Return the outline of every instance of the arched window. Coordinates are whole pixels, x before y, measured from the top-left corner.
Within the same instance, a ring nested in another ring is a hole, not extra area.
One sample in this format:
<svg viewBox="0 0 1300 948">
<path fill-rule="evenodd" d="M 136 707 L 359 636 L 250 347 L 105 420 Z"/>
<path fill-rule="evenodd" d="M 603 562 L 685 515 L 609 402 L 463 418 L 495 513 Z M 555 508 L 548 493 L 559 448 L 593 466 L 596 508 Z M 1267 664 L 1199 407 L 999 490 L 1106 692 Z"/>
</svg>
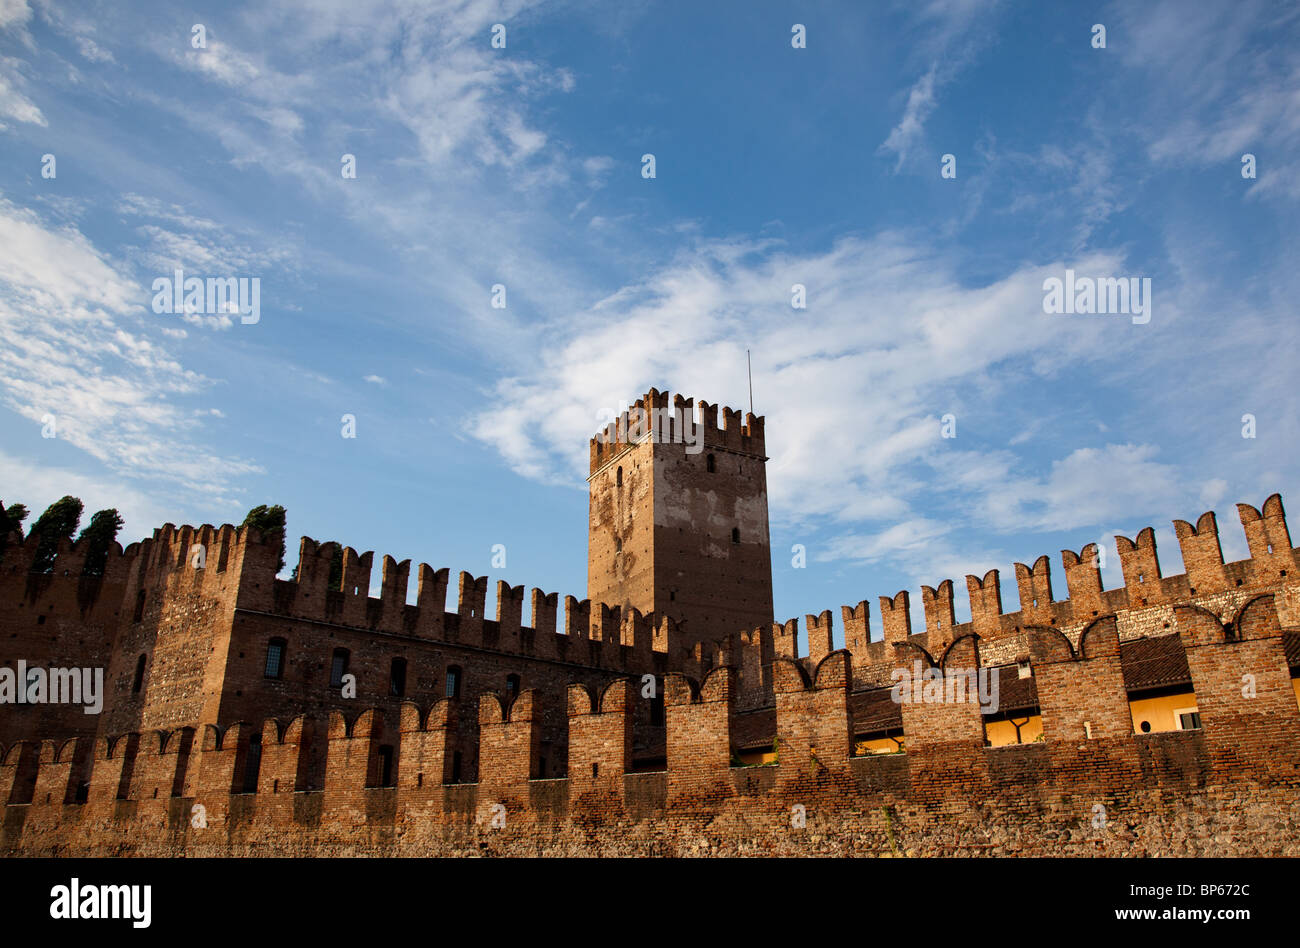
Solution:
<svg viewBox="0 0 1300 948">
<path fill-rule="evenodd" d="M 330 688 L 340 688 L 343 683 L 343 677 L 348 671 L 350 660 L 350 651 L 345 648 L 336 648 L 333 652 L 330 677 Z"/>
<path fill-rule="evenodd" d="M 132 693 L 137 693 L 141 692 L 145 671 L 147 655 L 142 653 L 138 658 L 134 675 L 132 689 Z"/>
<path fill-rule="evenodd" d="M 389 695 L 396 697 L 403 697 L 405 692 L 407 668 L 407 661 L 403 658 L 393 658 L 390 667 L 390 684 Z"/>
<path fill-rule="evenodd" d="M 264 677 L 268 679 L 281 679 L 283 675 L 287 642 L 282 638 L 272 638 L 268 644 L 264 673 Z"/>
<path fill-rule="evenodd" d="M 716 472 L 716 463 L 715 456 L 711 453 L 707 455 L 706 462 L 706 468 L 707 472 L 712 473 Z"/>
<path fill-rule="evenodd" d="M 449 698 L 459 698 L 461 689 L 461 667 L 452 665 L 448 667 L 446 677 L 446 685 L 445 696 Z"/>
<path fill-rule="evenodd" d="M 731 538 L 733 544 L 740 544 L 740 532 L 738 526 L 737 528 L 733 528 Z"/>
<path fill-rule="evenodd" d="M 520 690 L 521 680 L 519 674 L 512 674 L 507 676 L 506 683 L 506 693 L 508 699 L 512 699 L 517 696 Z"/>
<path fill-rule="evenodd" d="M 621 466 L 617 468 L 616 475 L 616 487 L 621 487 L 623 484 L 623 470 Z"/>
</svg>

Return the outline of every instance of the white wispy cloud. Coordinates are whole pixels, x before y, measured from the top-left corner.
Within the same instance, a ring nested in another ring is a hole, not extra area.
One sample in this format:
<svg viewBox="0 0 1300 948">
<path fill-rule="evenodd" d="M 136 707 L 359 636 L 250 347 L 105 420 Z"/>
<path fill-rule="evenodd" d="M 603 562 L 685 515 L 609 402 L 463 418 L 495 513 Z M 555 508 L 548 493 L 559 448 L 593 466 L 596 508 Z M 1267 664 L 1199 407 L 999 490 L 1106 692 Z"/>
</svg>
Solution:
<svg viewBox="0 0 1300 948">
<path fill-rule="evenodd" d="M 29 509 L 30 515 L 24 526 L 30 528 L 42 511 L 51 503 L 66 495 L 80 497 L 84 506 L 81 527 L 86 526 L 96 510 L 116 508 L 125 521 L 117 539 L 123 546 L 150 535 L 155 526 L 177 520 L 177 510 L 147 487 L 121 477 L 87 474 L 45 461 L 18 457 L 0 449 L 0 483 L 4 488 L 2 500 L 6 507 L 23 502 Z"/>
<path fill-rule="evenodd" d="M 1135 110 L 1145 118 L 1133 128 L 1146 142 L 1151 159 L 1162 166 L 1223 167 L 1226 179 L 1239 174 L 1242 154 L 1256 154 L 1259 177 L 1245 190 L 1253 198 L 1300 198 L 1300 95 L 1300 10 L 1293 5 L 1261 2 L 1183 4 L 1172 0 L 1158 0 L 1145 5 L 1113 4 L 1109 11 L 1125 38 L 1118 51 L 1129 71 L 1141 75 L 1141 82 L 1125 85 L 1136 90 Z"/>
<path fill-rule="evenodd" d="M 896 156 L 895 171 L 900 170 L 909 162 L 925 140 L 925 124 L 938 105 L 940 90 L 958 76 L 995 37 L 991 25 L 997 17 L 999 3 L 974 0 L 926 0 L 908 8 L 913 22 L 914 59 L 918 60 L 922 70 L 903 96 L 902 115 L 878 150 Z"/>
<path fill-rule="evenodd" d="M 32 12 L 25 0 L 0 0 L 0 29 L 6 29 L 20 32 L 31 19 Z"/>
<path fill-rule="evenodd" d="M 22 80 L 13 67 L 13 61 L 0 56 L 0 117 L 44 127 L 48 124 L 40 108 L 30 99 L 19 90 L 18 85 Z"/>
<path fill-rule="evenodd" d="M 673 385 L 676 391 L 744 406 L 746 347 L 754 352 L 757 411 L 768 419 L 769 483 L 773 516 L 789 521 L 846 524 L 916 517 L 915 507 L 949 472 L 952 444 L 940 438 L 940 416 L 953 407 L 953 395 L 984 411 L 1000 394 L 992 375 L 1001 366 L 1033 364 L 1046 379 L 1064 364 L 1090 359 L 1100 341 L 1121 348 L 1139 343 L 1117 323 L 1046 317 L 1042 311 L 1042 279 L 1061 267 L 1025 267 L 985 286 L 963 287 L 951 273 L 951 262 L 892 233 L 872 239 L 845 238 L 827 253 L 798 255 L 751 242 L 706 242 L 683 252 L 679 260 L 568 320 L 572 329 L 541 349 L 534 372 L 505 379 L 492 394 L 492 404 L 471 423 L 472 434 L 495 447 L 522 476 L 575 484 L 585 471 L 587 440 L 600 422 L 651 386 Z M 993 492 L 1005 461 L 966 485 L 974 493 Z M 788 303 L 794 282 L 808 286 L 808 310 L 793 310 Z M 1118 259 L 1096 255 L 1087 262 L 1101 273 L 1115 269 Z"/>
<path fill-rule="evenodd" d="M 8 343 L 0 353 L 0 397 L 8 408 L 31 420 L 34 443 L 41 442 L 42 419 L 53 415 L 58 438 L 86 452 L 114 472 L 204 496 L 216 504 L 231 502 L 239 478 L 262 470 L 250 460 L 217 456 L 195 440 L 197 420 L 177 402 L 207 389 L 213 381 L 186 367 L 158 341 L 152 340 L 146 323 L 145 292 L 120 265 L 102 253 L 75 227 L 50 228 L 34 213 L 0 198 L 0 327 Z"/>
</svg>

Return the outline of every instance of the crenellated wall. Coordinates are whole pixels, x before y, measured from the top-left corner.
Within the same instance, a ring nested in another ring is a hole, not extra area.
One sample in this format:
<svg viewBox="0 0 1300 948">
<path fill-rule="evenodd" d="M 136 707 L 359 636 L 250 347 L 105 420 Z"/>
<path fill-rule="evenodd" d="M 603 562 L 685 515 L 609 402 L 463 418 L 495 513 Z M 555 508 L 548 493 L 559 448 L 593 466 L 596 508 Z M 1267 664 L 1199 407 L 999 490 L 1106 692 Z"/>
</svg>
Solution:
<svg viewBox="0 0 1300 948">
<path fill-rule="evenodd" d="M 968 704 L 904 704 L 907 753 L 853 757 L 853 657 L 846 649 L 826 654 L 811 675 L 799 662 L 778 657 L 773 666 L 778 761 L 770 766 L 736 766 L 732 758 L 737 688 L 736 668 L 717 667 L 702 680 L 671 673 L 665 681 L 667 753 L 662 772 L 633 772 L 630 718 L 638 683 L 622 678 L 597 691 L 576 683 L 561 697 L 525 690 L 509 702 L 484 694 L 473 708 L 446 698 L 425 709 L 407 701 L 394 719 L 375 707 L 348 716 L 336 711 L 314 732 L 305 719 L 134 733 L 96 742 L 84 801 L 77 803 L 72 744 L 15 742 L 0 755 L 0 792 L 7 802 L 0 847 L 7 854 L 427 854 L 469 852 L 673 853 L 714 852 L 1295 854 L 1300 848 L 1300 717 L 1286 664 L 1277 598 L 1262 593 L 1225 621 L 1200 608 L 1179 607 L 1174 622 L 1196 686 L 1203 726 L 1197 731 L 1135 736 L 1124 718 L 1117 624 L 1111 615 L 1090 623 L 1078 646 L 1052 628 L 1036 628 L 1031 651 L 1046 739 L 1038 744 L 984 748 L 978 708 Z M 541 776 L 543 704 L 563 697 L 571 771 L 561 780 Z M 458 749 L 456 717 L 478 718 L 481 768 L 476 783 L 454 782 L 448 757 Z M 944 671 L 983 663 L 978 638 L 967 634 L 936 661 L 925 652 L 919 659 Z M 324 744 L 323 782 L 312 785 L 303 762 L 311 742 Z M 897 645 L 904 664 L 923 649 L 907 642 Z M 261 736 L 255 765 L 249 747 L 254 734 Z"/>
<path fill-rule="evenodd" d="M 673 395 L 670 408 L 670 394 L 652 387 L 630 410 L 622 413 L 590 440 L 590 476 L 594 474 L 646 438 L 659 443 L 685 442 L 700 439 L 705 445 L 762 457 L 766 456 L 763 417 L 745 413 L 743 425 L 741 411 L 721 406 L 722 425 L 718 419 L 720 405 L 679 395 Z"/>
<path fill-rule="evenodd" d="M 85 549 L 66 539 L 60 542 L 51 570 L 40 573 L 31 572 L 40 538 L 12 535 L 7 538 L 0 559 L 0 636 L 0 664 L 14 666 L 21 659 L 30 667 L 108 667 L 129 577 L 136 570 L 137 546 L 124 551 L 119 544 L 111 544 L 101 574 L 84 575 Z M 38 735 L 93 738 L 100 718 L 85 714 L 82 707 L 65 704 L 9 704 L 0 709 L 0 743 Z"/>
<path fill-rule="evenodd" d="M 383 556 L 373 596 L 373 554 L 344 548 L 337 588 L 328 582 L 335 546 L 302 538 L 295 580 L 275 579 L 279 539 L 232 526 L 162 527 L 148 541 L 110 550 L 103 577 L 81 576 L 83 554 L 65 542 L 50 574 L 30 574 L 35 541 L 9 543 L 0 558 L 0 612 L 15 658 L 74 666 L 106 661 L 108 694 L 102 716 L 58 706 L 5 707 L 0 755 L 0 795 L 6 803 L 0 850 L 13 855 L 97 854 L 236 855 L 248 854 L 629 853 L 1117 853 L 1296 854 L 1300 828 L 1300 716 L 1293 679 L 1300 657 L 1287 651 L 1300 629 L 1300 584 L 1280 496 L 1258 508 L 1238 505 L 1251 556 L 1224 564 L 1214 514 L 1174 523 L 1187 572 L 1163 577 L 1151 528 L 1115 540 L 1124 584 L 1103 589 L 1096 546 L 1062 552 L 1067 598 L 1055 599 L 1049 560 L 1015 565 L 1020 608 L 1004 613 L 998 570 L 966 578 L 971 620 L 956 623 L 952 580 L 921 589 L 926 629 L 912 632 L 907 591 L 880 598 L 882 637 L 873 640 L 867 599 L 841 609 L 845 647 L 836 649 L 831 610 L 806 617 L 807 647 L 801 651 L 796 619 L 685 645 L 670 617 L 567 596 L 561 618 L 558 594 L 498 582 L 490 607 L 488 579 L 459 573 L 454 612 L 446 609 L 450 570 L 417 565 L 415 604 L 408 604 L 410 563 Z M 932 670 L 941 682 L 974 668 L 999 670 L 1008 695 L 1028 696 L 1042 723 L 1042 742 L 987 747 L 985 718 L 972 702 L 893 702 L 888 688 L 899 668 Z M 1196 730 L 1134 735 L 1123 647 L 1142 638 L 1174 643 L 1202 722 Z M 856 755 L 857 735 L 900 730 L 905 753 Z M 333 652 L 346 651 L 356 696 L 345 696 L 330 680 Z M 268 642 L 283 646 L 281 674 L 267 674 Z M 740 759 L 775 746 L 775 763 L 745 766 Z M 394 688 L 394 660 L 406 662 L 402 688 Z"/>
<path fill-rule="evenodd" d="M 926 629 L 913 633 L 908 590 L 879 598 L 882 629 L 878 637 L 872 631 L 868 600 L 841 607 L 844 646 L 854 657 L 861 685 L 888 685 L 894 643 L 909 642 L 937 656 L 965 635 L 978 635 L 986 662 L 1000 665 L 1028 659 L 1032 628 L 1055 629 L 1077 647 L 1081 634 L 1101 615 L 1115 615 L 1120 641 L 1172 634 L 1175 606 L 1197 606 L 1223 616 L 1262 591 L 1278 591 L 1280 611 L 1287 628 L 1300 628 L 1300 578 L 1280 496 L 1274 493 L 1260 509 L 1239 503 L 1238 510 L 1251 555 L 1245 560 L 1225 564 L 1213 512 L 1203 514 L 1195 527 L 1182 520 L 1173 522 L 1187 573 L 1163 577 L 1152 527 L 1144 528 L 1134 539 L 1118 536 L 1114 538 L 1125 585 L 1103 590 L 1096 544 L 1088 544 L 1081 552 L 1061 551 L 1068 596 L 1055 599 L 1049 559 L 1041 555 L 1032 566 L 1014 563 L 1020 609 L 1004 612 L 999 570 L 965 577 L 971 620 L 957 624 L 955 619 L 954 582 L 949 579 L 921 589 Z M 771 663 L 769 658 L 752 658 L 748 653 L 800 659 L 810 670 L 834 647 L 831 611 L 805 616 L 806 648 L 800 650 L 797 621 L 739 632 L 722 641 L 706 643 L 700 653 L 702 665 L 709 668 L 725 653 L 742 671 Z M 772 703 L 770 682 L 762 687 L 763 700 Z M 742 690 L 751 691 L 750 682 L 742 682 Z"/>
</svg>

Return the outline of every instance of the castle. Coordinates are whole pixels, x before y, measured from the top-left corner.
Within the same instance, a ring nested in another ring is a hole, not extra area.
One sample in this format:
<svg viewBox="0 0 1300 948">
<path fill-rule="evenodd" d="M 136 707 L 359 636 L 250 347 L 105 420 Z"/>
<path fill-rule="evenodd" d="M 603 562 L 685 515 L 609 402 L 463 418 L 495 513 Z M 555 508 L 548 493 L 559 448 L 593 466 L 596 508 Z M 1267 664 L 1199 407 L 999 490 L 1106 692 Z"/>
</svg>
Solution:
<svg viewBox="0 0 1300 948">
<path fill-rule="evenodd" d="M 971 621 L 956 623 L 952 580 L 922 588 L 925 629 L 911 628 L 909 592 L 880 597 L 880 636 L 873 636 L 867 601 L 841 607 L 844 648 L 834 648 L 831 611 L 807 617 L 802 647 L 796 620 L 774 623 L 763 420 L 652 390 L 591 442 L 588 600 L 533 589 L 524 625 L 524 588 L 498 581 L 489 619 L 486 577 L 458 574 L 454 612 L 447 609 L 449 570 L 417 566 L 415 603 L 408 603 L 411 563 L 384 556 L 372 596 L 372 554 L 343 548 L 341 576 L 330 581 L 336 547 L 302 538 L 292 580 L 276 578 L 282 539 L 247 528 L 165 525 L 144 542 L 112 548 L 101 575 L 82 575 L 85 551 L 64 540 L 51 571 L 32 572 L 38 537 L 11 536 L 0 558 L 0 625 L 11 666 L 104 670 L 103 707 L 35 702 L 0 705 L 0 850 L 9 855 L 866 854 L 1296 854 L 1300 827 L 1300 583 L 1280 496 L 1238 507 L 1251 557 L 1225 564 L 1213 512 L 1175 525 L 1186 573 L 1163 577 L 1151 528 L 1116 542 L 1125 584 L 1104 590 L 1095 545 L 1062 553 L 1068 598 L 1055 599 L 1047 556 L 1015 567 L 1020 610 L 1004 613 L 998 571 L 966 577 Z M 997 683 L 997 707 L 953 698 L 952 684 L 974 670 Z M 897 682 L 913 667 L 940 699 L 900 700 Z"/>
</svg>

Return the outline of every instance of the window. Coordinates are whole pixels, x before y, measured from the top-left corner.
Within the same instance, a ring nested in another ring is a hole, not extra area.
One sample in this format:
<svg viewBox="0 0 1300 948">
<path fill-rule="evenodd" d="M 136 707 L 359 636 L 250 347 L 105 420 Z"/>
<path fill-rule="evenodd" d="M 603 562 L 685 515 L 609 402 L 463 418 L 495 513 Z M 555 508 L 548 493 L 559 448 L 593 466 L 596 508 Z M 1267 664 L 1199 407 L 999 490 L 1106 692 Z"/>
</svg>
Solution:
<svg viewBox="0 0 1300 948">
<path fill-rule="evenodd" d="M 378 750 L 377 769 L 378 787 L 389 787 L 394 785 L 393 774 L 393 747 L 389 745 L 383 745 Z"/>
<path fill-rule="evenodd" d="M 461 684 L 461 670 L 459 666 L 450 666 L 447 671 L 445 696 L 449 698 L 457 698 L 460 696 Z"/>
<path fill-rule="evenodd" d="M 716 462 L 714 454 L 708 454 L 706 460 L 706 468 L 707 472 L 712 473 L 716 472 Z"/>
<path fill-rule="evenodd" d="M 350 653 L 348 649 L 342 648 L 336 648 L 333 652 L 330 676 L 330 688 L 340 688 L 343 683 L 343 677 L 348 671 L 350 659 Z"/>
<path fill-rule="evenodd" d="M 506 680 L 506 693 L 508 698 L 513 698 L 518 695 L 520 688 L 520 684 L 521 680 L 519 675 L 515 674 L 510 674 Z"/>
<path fill-rule="evenodd" d="M 732 528 L 731 539 L 732 544 L 740 544 L 740 532 L 738 528 Z"/>
<path fill-rule="evenodd" d="M 264 677 L 270 679 L 279 679 L 283 677 L 286 640 L 282 638 L 272 638 L 268 644 L 264 673 Z"/>
<path fill-rule="evenodd" d="M 145 672 L 146 661 L 147 657 L 146 654 L 141 654 L 138 658 L 135 671 L 132 688 L 132 693 L 138 693 L 141 691 Z"/>
<path fill-rule="evenodd" d="M 1203 726 L 1197 708 L 1175 709 L 1175 715 L 1177 722 L 1178 730 L 1184 730 L 1199 729 Z"/>
<path fill-rule="evenodd" d="M 394 658 L 391 663 L 390 670 L 390 685 L 389 692 L 390 696 L 399 697 L 404 696 L 406 680 L 407 663 L 404 658 Z"/>
<path fill-rule="evenodd" d="M 616 475 L 616 487 L 621 487 L 623 484 L 623 470 L 621 466 L 617 468 Z"/>
<path fill-rule="evenodd" d="M 262 747 L 260 734 L 255 733 L 250 736 L 245 763 L 243 793 L 256 793 L 258 785 Z"/>
<path fill-rule="evenodd" d="M 622 542 L 621 537 L 616 536 L 615 541 L 615 549 L 616 553 L 621 553 L 622 549 Z"/>
<path fill-rule="evenodd" d="M 453 751 L 452 770 L 450 783 L 459 783 L 461 778 L 462 762 L 462 755 L 460 751 Z"/>
<path fill-rule="evenodd" d="M 659 687 L 659 682 L 656 680 L 656 688 L 650 704 L 650 722 L 652 726 L 662 726 L 664 723 L 664 700 L 662 692 Z"/>
</svg>

